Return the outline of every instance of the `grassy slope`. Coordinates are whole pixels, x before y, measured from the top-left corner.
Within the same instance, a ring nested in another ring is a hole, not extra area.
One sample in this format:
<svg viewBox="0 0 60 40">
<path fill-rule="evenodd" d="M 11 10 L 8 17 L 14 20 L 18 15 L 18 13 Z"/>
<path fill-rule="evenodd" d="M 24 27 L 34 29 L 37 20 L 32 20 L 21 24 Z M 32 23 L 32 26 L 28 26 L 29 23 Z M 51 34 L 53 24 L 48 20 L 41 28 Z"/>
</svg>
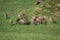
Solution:
<svg viewBox="0 0 60 40">
<path fill-rule="evenodd" d="M 48 8 L 45 2 L 42 3 L 36 6 L 36 5 L 34 5 L 34 0 L 0 0 L 0 17 L 1 19 L 0 19 L 0 40 L 60 40 L 60 17 L 57 16 L 57 15 L 54 15 L 54 13 L 52 12 L 55 9 L 55 7 Z M 13 26 L 9 26 L 8 21 L 9 19 L 7 20 L 7 19 L 4 19 L 3 14 L 4 12 L 7 12 L 9 14 L 10 19 L 14 20 L 14 23 L 15 23 L 15 20 L 16 20 L 18 13 L 23 12 L 26 14 L 26 16 L 29 18 L 31 14 L 32 15 L 34 12 L 35 14 L 52 15 L 56 17 L 56 20 L 57 20 L 57 24 L 52 24 L 48 22 L 48 25 L 42 25 L 40 24 L 40 25 L 18 25 L 17 23 L 16 25 Z M 43 8 L 43 10 L 42 11 L 40 11 L 40 8 Z M 51 12 L 46 12 L 46 11 L 49 11 L 52 10 Z M 52 2 L 54 4 L 54 3 Z M 44 5 L 45 5 L 45 6 Z M 59 8 L 58 8 L 59 9 Z M 46 13 L 45 12 L 46 12 Z"/>
</svg>

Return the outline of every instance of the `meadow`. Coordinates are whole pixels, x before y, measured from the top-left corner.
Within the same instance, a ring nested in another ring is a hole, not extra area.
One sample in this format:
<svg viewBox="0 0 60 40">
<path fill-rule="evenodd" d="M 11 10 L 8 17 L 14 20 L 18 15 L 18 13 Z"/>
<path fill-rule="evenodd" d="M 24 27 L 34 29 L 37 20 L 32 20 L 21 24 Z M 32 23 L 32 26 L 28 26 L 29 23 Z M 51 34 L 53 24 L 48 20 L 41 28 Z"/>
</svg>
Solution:
<svg viewBox="0 0 60 40">
<path fill-rule="evenodd" d="M 39 5 L 35 5 L 34 2 L 34 0 L 0 0 L 0 40 L 60 40 L 60 7 L 55 6 L 56 2 L 55 4 L 55 1 L 54 1 L 50 0 L 52 1 L 47 0 L 43 2 L 42 1 Z M 15 24 L 16 22 L 17 15 L 21 12 L 25 13 L 27 18 L 28 18 L 30 21 L 31 17 L 32 14 L 41 15 L 54 16 L 56 19 L 57 23 L 55 24 L 53 24 L 48 21 L 46 22 L 48 22 L 47 25 L 43 24 L 33 25 L 23 25 Z M 12 19 L 13 20 L 15 25 L 11 26 L 9 24 L 9 20 Z M 5 19 L 4 17 L 4 13 L 8 13 L 9 17 L 9 19 Z M 50 5 L 51 6 L 48 5 L 49 3 Z M 58 2 L 57 1 L 57 3 L 58 3 Z M 59 3 L 60 3 L 60 2 L 59 1 Z M 57 8 L 57 9 L 56 10 L 56 8 Z"/>
</svg>

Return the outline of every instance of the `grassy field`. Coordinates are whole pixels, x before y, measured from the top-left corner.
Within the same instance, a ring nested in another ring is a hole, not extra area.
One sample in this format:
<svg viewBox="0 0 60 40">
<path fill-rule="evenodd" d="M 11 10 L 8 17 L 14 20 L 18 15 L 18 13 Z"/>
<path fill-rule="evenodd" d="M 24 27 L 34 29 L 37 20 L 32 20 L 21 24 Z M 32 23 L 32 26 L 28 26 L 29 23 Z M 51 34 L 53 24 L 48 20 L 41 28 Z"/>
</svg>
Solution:
<svg viewBox="0 0 60 40">
<path fill-rule="evenodd" d="M 60 11 L 60 7 L 56 7 L 55 5 L 55 3 L 56 2 L 47 0 L 43 2 L 38 5 L 36 5 L 34 4 L 34 0 L 0 0 L 0 40 L 60 40 L 60 13 L 59 15 L 60 12 L 59 11 Z M 30 19 L 32 14 L 41 15 L 54 16 L 56 18 L 57 22 L 56 24 L 53 24 L 48 21 L 48 24 L 46 25 L 42 24 L 36 25 L 23 25 L 15 24 L 14 26 L 10 26 L 8 22 L 10 21 L 8 20 L 12 19 L 14 22 L 15 23 L 17 16 L 20 12 L 22 12 L 26 14 L 26 17 Z M 10 19 L 5 19 L 4 17 L 4 13 L 8 13 Z M 59 12 L 59 13 L 57 13 L 55 16 L 56 11 L 55 10 L 57 8 L 58 11 L 57 12 Z M 49 3 L 51 6 L 50 8 L 48 5 Z"/>
</svg>

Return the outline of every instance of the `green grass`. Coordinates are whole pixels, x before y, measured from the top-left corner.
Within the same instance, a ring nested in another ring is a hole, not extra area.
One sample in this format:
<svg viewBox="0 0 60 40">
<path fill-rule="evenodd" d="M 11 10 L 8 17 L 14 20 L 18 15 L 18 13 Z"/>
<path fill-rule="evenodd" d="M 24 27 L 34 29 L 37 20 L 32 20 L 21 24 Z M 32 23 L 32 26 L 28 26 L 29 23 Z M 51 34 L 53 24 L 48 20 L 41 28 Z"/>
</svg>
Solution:
<svg viewBox="0 0 60 40">
<path fill-rule="evenodd" d="M 55 13 L 56 12 L 52 12 L 55 10 L 56 6 L 54 6 L 54 1 L 49 1 L 47 0 L 43 2 L 38 5 L 34 5 L 34 0 L 0 0 L 0 40 L 60 40 L 60 16 L 56 15 L 54 15 Z M 55 24 L 53 24 L 48 21 L 48 24 L 46 25 L 42 24 L 36 25 L 23 25 L 15 24 L 15 23 L 17 16 L 20 12 L 22 12 L 26 14 L 26 17 L 30 19 L 32 14 L 36 14 L 39 15 L 40 14 L 49 16 L 55 16 L 55 17 L 57 21 L 57 23 Z M 3 15 L 6 11 L 7 12 L 10 18 L 11 19 L 5 19 Z M 15 25 L 14 26 L 10 26 L 9 24 L 9 20 L 12 19 Z M 53 7 L 48 7 L 47 4 L 48 3 Z M 60 10 L 59 6 L 58 8 L 57 6 L 58 10 Z M 39 9 L 42 8 L 42 10 Z M 51 12 L 48 12 L 49 11 Z"/>
<path fill-rule="evenodd" d="M 14 32 L 12 33 L 3 33 L 3 35 L 1 34 L 0 38 L 1 36 L 0 40 L 6 40 L 4 39 L 9 40 L 57 40 L 57 38 L 60 38 L 60 37 L 56 36 L 48 35 L 41 34 L 37 34 L 29 33 L 30 34 L 26 33 L 18 33 Z M 19 35 L 18 36 L 18 34 L 19 34 Z M 12 35 L 13 35 L 13 36 L 12 37 Z M 9 37 L 8 38 L 8 36 L 9 36 Z"/>
</svg>

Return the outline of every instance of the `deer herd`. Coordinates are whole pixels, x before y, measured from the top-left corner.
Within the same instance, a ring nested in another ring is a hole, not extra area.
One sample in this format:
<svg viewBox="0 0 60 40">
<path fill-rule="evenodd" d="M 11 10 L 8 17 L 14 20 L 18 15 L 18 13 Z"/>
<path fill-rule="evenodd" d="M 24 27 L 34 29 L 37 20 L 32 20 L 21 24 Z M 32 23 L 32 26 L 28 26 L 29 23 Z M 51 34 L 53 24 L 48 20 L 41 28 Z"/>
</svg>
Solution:
<svg viewBox="0 0 60 40">
<path fill-rule="evenodd" d="M 45 14 L 45 16 L 41 16 L 40 14 L 40 16 L 36 15 L 32 15 L 30 21 L 29 18 L 28 19 L 24 13 L 20 13 L 19 15 L 18 13 L 16 20 L 16 24 L 21 24 L 25 25 L 34 24 L 34 25 L 41 24 L 47 24 L 47 21 L 49 20 L 51 23 L 55 24 L 56 22 L 55 18 L 51 16 L 47 17 Z M 9 22 L 9 23 L 12 27 L 13 23 L 13 20 L 10 19 Z M 4 14 L 6 19 L 9 18 L 8 15 L 9 14 Z M 46 19 L 48 18 L 48 20 Z"/>
</svg>

